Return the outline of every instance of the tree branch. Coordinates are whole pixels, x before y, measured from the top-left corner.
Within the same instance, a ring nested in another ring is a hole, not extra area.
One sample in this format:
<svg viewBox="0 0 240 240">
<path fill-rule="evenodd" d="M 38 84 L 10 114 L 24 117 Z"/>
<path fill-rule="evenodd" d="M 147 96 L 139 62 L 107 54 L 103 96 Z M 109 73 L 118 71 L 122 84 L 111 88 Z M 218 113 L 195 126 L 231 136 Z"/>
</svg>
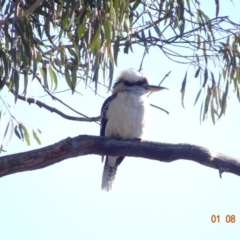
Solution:
<svg viewBox="0 0 240 240">
<path fill-rule="evenodd" d="M 77 111 L 68 105 L 60 99 L 55 96 L 41 83 L 41 79 L 37 76 L 35 77 L 37 78 L 39 82 L 42 87 L 52 99 L 57 101 L 60 102 L 60 103 L 74 112 L 84 117 L 85 118 L 90 118 L 84 114 L 81 113 Z M 97 117 L 97 120 L 92 120 L 96 122 L 97 121 L 101 118 L 99 117 Z"/>
<path fill-rule="evenodd" d="M 26 17 L 30 14 L 36 10 L 36 8 L 37 8 L 41 5 L 44 0 L 37 0 L 32 6 L 23 13 L 23 16 Z"/>
<path fill-rule="evenodd" d="M 100 120 L 100 116 L 96 117 L 76 117 L 64 114 L 64 113 L 53 107 L 51 107 L 48 105 L 38 100 L 31 98 L 27 98 L 23 96 L 19 95 L 17 95 L 17 98 L 24 101 L 28 102 L 30 104 L 34 104 L 41 108 L 44 108 L 59 115 L 64 118 L 70 120 L 78 121 L 91 122 L 95 122 Z"/>
<path fill-rule="evenodd" d="M 240 176 L 240 159 L 238 159 L 215 152 L 203 147 L 189 144 L 175 144 L 151 142 L 143 141 L 144 142 L 134 141 L 118 140 L 111 138 L 85 135 L 81 135 L 73 138 L 68 138 L 49 146 L 31 151 L 5 156 L 0 158 L 0 177 L 6 176 L 14 173 L 38 169 L 46 167 L 64 160 L 70 158 L 92 154 L 102 155 L 123 156 L 130 156 L 141 157 L 164 162 L 172 162 L 181 159 L 194 161 L 203 165 L 219 170 L 220 176 L 222 172 L 229 172 Z"/>
</svg>

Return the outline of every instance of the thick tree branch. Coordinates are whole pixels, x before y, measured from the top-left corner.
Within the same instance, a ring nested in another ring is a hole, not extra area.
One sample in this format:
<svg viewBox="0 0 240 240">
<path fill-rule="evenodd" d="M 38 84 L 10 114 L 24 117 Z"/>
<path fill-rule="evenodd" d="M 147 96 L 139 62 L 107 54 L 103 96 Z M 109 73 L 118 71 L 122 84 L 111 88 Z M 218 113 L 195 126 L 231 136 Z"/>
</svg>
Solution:
<svg viewBox="0 0 240 240">
<path fill-rule="evenodd" d="M 219 170 L 220 176 L 222 172 L 229 172 L 240 176 L 240 159 L 235 158 L 211 151 L 209 149 L 199 146 L 188 144 L 175 144 L 151 142 L 128 141 L 118 140 L 111 138 L 85 135 L 81 135 L 73 138 L 68 138 L 57 143 L 40 149 L 6 156 L 0 158 L 0 177 L 6 176 L 14 173 L 38 169 L 46 167 L 64 160 L 70 158 L 92 154 L 119 156 L 130 156 L 141 157 L 164 162 L 172 162 L 181 159 L 194 161 L 203 165 Z"/>
</svg>

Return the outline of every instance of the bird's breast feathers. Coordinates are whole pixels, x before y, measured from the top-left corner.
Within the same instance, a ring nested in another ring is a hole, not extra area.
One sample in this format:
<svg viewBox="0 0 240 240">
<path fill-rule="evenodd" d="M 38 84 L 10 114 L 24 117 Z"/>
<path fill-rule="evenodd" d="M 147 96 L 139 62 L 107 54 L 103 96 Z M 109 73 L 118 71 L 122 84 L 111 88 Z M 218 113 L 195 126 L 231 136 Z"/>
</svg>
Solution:
<svg viewBox="0 0 240 240">
<path fill-rule="evenodd" d="M 149 104 L 146 95 L 131 94 L 128 92 L 119 92 L 116 97 L 109 106 L 106 117 L 108 119 L 105 131 L 105 136 L 122 137 L 120 138 L 127 139 L 142 138 L 145 132 L 145 129 L 149 112 Z"/>
</svg>

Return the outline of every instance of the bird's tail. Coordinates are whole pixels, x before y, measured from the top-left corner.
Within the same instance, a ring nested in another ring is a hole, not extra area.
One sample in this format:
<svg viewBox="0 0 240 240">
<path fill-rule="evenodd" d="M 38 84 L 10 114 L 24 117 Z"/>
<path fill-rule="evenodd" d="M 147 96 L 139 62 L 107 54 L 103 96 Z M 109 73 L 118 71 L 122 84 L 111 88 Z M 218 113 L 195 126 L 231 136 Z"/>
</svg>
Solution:
<svg viewBox="0 0 240 240">
<path fill-rule="evenodd" d="M 102 190 L 109 191 L 112 189 L 112 186 L 114 182 L 116 176 L 118 165 L 120 164 L 124 157 L 120 157 L 106 156 L 106 158 L 103 172 L 102 179 Z"/>
</svg>

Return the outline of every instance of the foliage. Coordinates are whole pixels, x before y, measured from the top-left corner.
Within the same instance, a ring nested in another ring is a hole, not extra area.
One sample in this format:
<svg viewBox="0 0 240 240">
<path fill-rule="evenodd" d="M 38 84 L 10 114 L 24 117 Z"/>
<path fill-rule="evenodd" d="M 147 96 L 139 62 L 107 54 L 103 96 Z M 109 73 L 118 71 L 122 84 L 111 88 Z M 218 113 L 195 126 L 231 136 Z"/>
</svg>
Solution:
<svg viewBox="0 0 240 240">
<path fill-rule="evenodd" d="M 100 0 L 15 0 L 9 1 L 1 0 L 0 29 L 0 88 L 9 87 L 9 93 L 13 93 L 17 102 L 18 95 L 25 96 L 29 82 L 33 80 L 38 82 L 40 87 L 50 92 L 54 92 L 58 87 L 58 75 L 64 76 L 67 85 L 74 93 L 79 81 L 84 81 L 88 85 L 93 82 L 96 92 L 100 73 L 105 82 L 108 78 L 108 88 L 111 88 L 114 69 L 118 62 L 118 54 L 120 50 L 127 54 L 136 45 L 141 47 L 147 51 L 154 47 L 174 62 L 188 64 L 196 70 L 195 77 L 200 79 L 202 83 L 196 97 L 195 104 L 203 92 L 202 114 L 202 121 L 210 111 L 213 123 L 224 114 L 227 106 L 228 90 L 231 85 L 239 100 L 240 65 L 239 67 L 240 47 L 239 25 L 230 20 L 228 16 L 219 16 L 220 1 L 215 0 L 215 17 L 210 19 L 201 7 L 199 0 L 172 0 L 158 1 L 150 0 L 146 1 Z M 184 106 L 184 99 L 187 82 L 187 72 L 182 83 L 182 103 Z M 213 65 L 218 67 L 219 75 L 215 76 L 211 69 Z M 15 124 L 15 129 L 21 125 Z M 19 89 L 23 89 L 21 93 Z"/>
</svg>

